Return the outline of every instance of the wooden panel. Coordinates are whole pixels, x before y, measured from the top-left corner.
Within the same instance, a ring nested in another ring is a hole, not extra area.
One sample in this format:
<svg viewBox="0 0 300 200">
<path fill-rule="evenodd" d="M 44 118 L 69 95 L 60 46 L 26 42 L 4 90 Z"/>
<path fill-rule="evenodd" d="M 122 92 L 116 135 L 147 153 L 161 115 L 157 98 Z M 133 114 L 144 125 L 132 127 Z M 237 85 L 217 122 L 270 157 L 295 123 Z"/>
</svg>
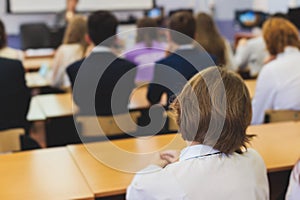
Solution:
<svg viewBox="0 0 300 200">
<path fill-rule="evenodd" d="M 18 153 L 5 155 L 0 155 L 0 172 L 1 176 L 0 187 L 1 187 L 0 194 L 0 199 L 10 200 L 11 199 L 28 199 L 35 200 L 42 199 L 46 200 L 61 199 L 94 199 L 93 195 L 90 190 L 78 168 L 65 148 L 54 148 L 51 149 L 32 151 Z"/>
</svg>

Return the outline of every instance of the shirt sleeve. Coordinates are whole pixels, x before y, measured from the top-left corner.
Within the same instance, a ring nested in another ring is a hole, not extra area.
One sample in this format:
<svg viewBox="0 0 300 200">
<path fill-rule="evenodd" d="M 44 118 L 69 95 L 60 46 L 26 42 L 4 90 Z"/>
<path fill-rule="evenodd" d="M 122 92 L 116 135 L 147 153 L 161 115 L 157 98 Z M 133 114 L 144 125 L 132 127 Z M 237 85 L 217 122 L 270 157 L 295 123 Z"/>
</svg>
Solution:
<svg viewBox="0 0 300 200">
<path fill-rule="evenodd" d="M 234 58 L 235 66 L 236 64 L 237 68 L 243 69 L 247 67 L 247 65 L 249 57 L 250 52 L 248 44 L 248 41 L 246 44 L 242 46 L 238 46 L 236 50 L 236 52 Z"/>
<path fill-rule="evenodd" d="M 256 85 L 255 95 L 252 101 L 252 125 L 258 124 L 262 124 L 264 121 L 265 111 L 269 109 L 273 109 L 273 105 L 276 89 L 278 87 L 277 84 L 276 77 L 273 75 L 272 66 L 268 65 L 270 66 L 265 66 L 264 68 L 259 75 Z"/>
<path fill-rule="evenodd" d="M 226 64 L 226 68 L 231 70 L 233 71 L 237 71 L 238 67 L 235 63 L 232 50 L 230 43 L 229 44 L 228 40 L 224 39 L 225 47 L 225 56 Z"/>
<path fill-rule="evenodd" d="M 300 196 L 300 182 L 299 178 L 300 174 L 300 162 L 298 162 L 295 166 L 291 173 L 290 178 L 288 189 L 286 195 L 286 200 L 298 200 Z"/>
</svg>

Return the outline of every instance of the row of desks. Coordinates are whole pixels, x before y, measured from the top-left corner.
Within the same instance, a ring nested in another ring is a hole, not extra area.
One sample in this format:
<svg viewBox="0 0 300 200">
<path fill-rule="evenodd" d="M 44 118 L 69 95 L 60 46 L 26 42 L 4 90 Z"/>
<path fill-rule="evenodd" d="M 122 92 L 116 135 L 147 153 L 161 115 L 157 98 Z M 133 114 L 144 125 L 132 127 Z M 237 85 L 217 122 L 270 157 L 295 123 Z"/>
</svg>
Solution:
<svg viewBox="0 0 300 200">
<path fill-rule="evenodd" d="M 47 118 L 69 116 L 73 114 L 73 106 L 75 106 L 74 108 L 76 111 L 76 107 L 72 100 L 72 93 L 67 93 L 65 94 L 60 94 L 40 95 L 33 97 L 31 103 L 29 111 L 27 118 L 30 121 L 35 121 L 44 120 Z M 134 90 L 132 94 L 129 106 L 130 109 L 140 108 L 144 108 L 150 106 L 148 101 L 146 97 L 147 93 L 147 88 L 148 87 L 144 86 Z M 245 81 L 245 82 L 250 92 L 251 97 L 253 97 L 255 89 L 256 84 L 255 80 Z M 162 99 L 162 103 L 166 102 L 166 96 L 164 95 Z"/>
<path fill-rule="evenodd" d="M 82 145 L 71 145 L 66 147 L 32 151 L 18 153 L 5 155 L 0 155 L 0 174 L 1 178 L 0 185 L 0 199 L 92 199 L 95 197 L 100 197 L 124 194 L 135 173 L 122 172 L 112 167 L 133 171 L 141 169 L 149 164 L 154 155 L 154 152 L 166 149 L 182 149 L 185 145 L 179 134 L 172 134 L 143 138 L 126 139 L 107 142 L 90 143 L 86 146 Z M 276 172 L 292 168 L 300 156 L 300 122 L 287 122 L 248 127 L 248 133 L 258 135 L 251 143 L 251 147 L 257 150 L 264 159 L 268 172 Z M 90 150 L 93 150 L 94 154 L 90 154 L 86 147 Z M 123 154 L 116 150 L 116 147 L 122 150 Z M 132 153 L 136 153 L 141 156 L 132 156 Z M 101 156 L 101 160 L 96 158 Z M 113 167 L 108 166 L 113 163 Z M 127 154 L 123 152 L 132 152 Z"/>
</svg>

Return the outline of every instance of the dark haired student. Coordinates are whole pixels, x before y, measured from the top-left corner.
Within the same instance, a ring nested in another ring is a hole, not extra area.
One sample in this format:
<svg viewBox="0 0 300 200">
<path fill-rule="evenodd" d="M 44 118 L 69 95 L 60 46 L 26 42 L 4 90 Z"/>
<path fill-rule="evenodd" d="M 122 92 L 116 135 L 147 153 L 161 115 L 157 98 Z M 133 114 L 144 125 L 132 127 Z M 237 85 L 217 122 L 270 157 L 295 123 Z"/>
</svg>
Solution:
<svg viewBox="0 0 300 200">
<path fill-rule="evenodd" d="M 95 90 L 94 94 L 95 110 L 97 115 L 112 115 L 112 104 L 115 109 L 115 113 L 123 113 L 127 111 L 128 99 L 135 85 L 134 81 L 136 73 L 136 68 L 134 64 L 124 59 L 118 58 L 113 52 L 112 47 L 114 44 L 115 39 L 112 37 L 116 34 L 118 23 L 116 17 L 111 13 L 107 11 L 97 11 L 88 16 L 88 40 L 92 42 L 95 47 L 88 58 L 84 61 L 83 59 L 71 65 L 66 69 L 73 88 L 73 98 L 80 109 L 80 113 L 89 115 L 95 113 L 86 102 L 82 102 L 82 96 L 88 93 L 90 94 Z M 117 84 L 127 72 L 132 72 L 123 80 L 122 85 L 124 86 L 120 93 L 117 94 L 117 102 L 113 105 L 112 100 L 113 92 Z M 76 87 L 76 78 L 78 79 L 77 74 L 81 71 L 84 73 L 80 73 L 80 78 L 78 86 L 83 89 L 74 90 L 74 84 Z M 91 88 L 92 81 L 97 81 L 98 84 L 96 88 Z M 82 66 L 83 70 L 79 70 Z"/>
</svg>

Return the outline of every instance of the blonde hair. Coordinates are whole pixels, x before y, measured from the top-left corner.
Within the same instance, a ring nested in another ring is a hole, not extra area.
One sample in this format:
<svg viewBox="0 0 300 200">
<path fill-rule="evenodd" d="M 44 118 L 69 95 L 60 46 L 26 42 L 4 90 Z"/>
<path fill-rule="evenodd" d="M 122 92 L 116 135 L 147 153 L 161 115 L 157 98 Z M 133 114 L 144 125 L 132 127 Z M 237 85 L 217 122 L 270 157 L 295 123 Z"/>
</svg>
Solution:
<svg viewBox="0 0 300 200">
<path fill-rule="evenodd" d="M 80 43 L 84 50 L 85 50 L 88 44 L 87 43 L 85 39 L 85 36 L 87 32 L 87 19 L 82 16 L 76 15 L 78 16 L 74 16 L 74 17 L 69 23 L 65 32 L 63 40 L 63 44 L 69 44 Z"/>
<path fill-rule="evenodd" d="M 226 49 L 225 42 L 223 38 L 219 32 L 211 16 L 205 13 L 199 13 L 196 17 L 196 30 L 195 39 L 207 52 L 213 56 L 216 56 L 217 60 L 217 65 L 226 65 L 226 55 L 225 53 Z"/>
<path fill-rule="evenodd" d="M 246 148 L 246 145 L 254 135 L 246 135 L 246 130 L 251 121 L 252 115 L 251 102 L 249 93 L 247 88 L 240 76 L 223 68 L 217 67 L 210 67 L 195 75 L 185 86 L 180 94 L 171 105 L 171 108 L 174 112 L 177 119 L 177 123 L 183 138 L 188 141 L 194 141 L 211 146 L 223 153 L 227 154 L 231 154 L 235 152 L 242 153 L 242 148 Z M 220 130 L 216 127 L 220 126 Z M 220 135 L 217 134 L 219 130 Z"/>
<path fill-rule="evenodd" d="M 294 24 L 293 24 L 289 21 L 285 19 L 277 17 L 272 17 L 265 22 L 263 26 L 263 36 L 266 43 L 267 48 L 270 54 L 275 56 L 278 54 L 283 52 L 285 47 L 288 46 L 300 47 L 299 38 L 299 34 L 298 30 Z"/>
</svg>

